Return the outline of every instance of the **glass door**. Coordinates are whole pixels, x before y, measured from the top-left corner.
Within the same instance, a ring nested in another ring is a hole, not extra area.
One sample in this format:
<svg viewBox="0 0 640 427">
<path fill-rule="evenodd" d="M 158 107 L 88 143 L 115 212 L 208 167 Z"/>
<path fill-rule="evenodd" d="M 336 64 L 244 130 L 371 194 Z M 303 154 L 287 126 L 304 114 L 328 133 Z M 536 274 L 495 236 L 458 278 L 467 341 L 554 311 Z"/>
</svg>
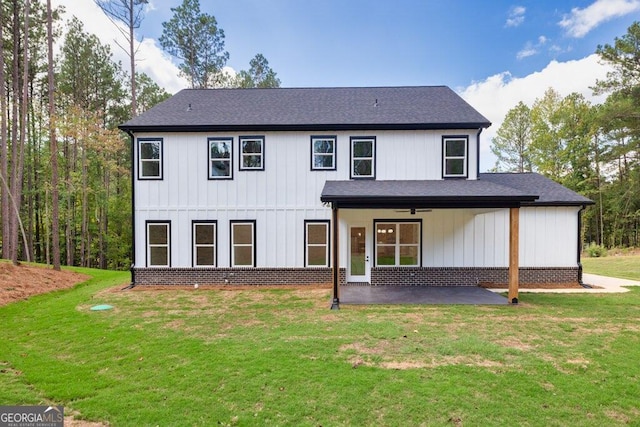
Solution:
<svg viewBox="0 0 640 427">
<path fill-rule="evenodd" d="M 367 241 L 367 226 L 349 226 L 349 264 L 347 278 L 347 282 L 370 282 L 370 270 L 369 253 Z"/>
</svg>

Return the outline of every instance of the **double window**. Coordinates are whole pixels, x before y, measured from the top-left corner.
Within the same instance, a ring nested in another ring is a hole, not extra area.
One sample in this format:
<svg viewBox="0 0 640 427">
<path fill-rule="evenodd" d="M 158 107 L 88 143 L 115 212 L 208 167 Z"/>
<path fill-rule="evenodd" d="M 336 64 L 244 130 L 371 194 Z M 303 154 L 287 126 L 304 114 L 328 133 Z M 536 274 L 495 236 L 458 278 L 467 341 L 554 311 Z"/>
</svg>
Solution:
<svg viewBox="0 0 640 427">
<path fill-rule="evenodd" d="M 216 221 L 193 221 L 192 225 L 193 253 L 193 258 L 192 263 L 194 267 L 204 267 L 202 266 L 212 267 L 216 267 L 217 253 L 216 247 L 217 239 L 217 225 Z"/>
<path fill-rule="evenodd" d="M 233 179 L 233 167 L 232 160 L 233 142 L 233 138 L 208 138 L 208 150 L 209 170 L 208 175 L 209 179 Z"/>
<path fill-rule="evenodd" d="M 443 136 L 443 178 L 456 177 L 467 178 L 468 153 L 468 136 Z"/>
<path fill-rule="evenodd" d="M 329 267 L 329 221 L 313 221 L 305 221 L 305 267 Z"/>
<path fill-rule="evenodd" d="M 336 170 L 336 136 L 311 136 L 311 170 Z"/>
<path fill-rule="evenodd" d="M 170 246 L 171 225 L 170 221 L 146 221 L 147 247 L 147 253 L 146 255 L 148 267 L 170 267 Z"/>
<path fill-rule="evenodd" d="M 376 236 L 376 266 L 420 266 L 421 228 L 421 222 L 417 221 L 389 222 L 391 221 L 374 221 Z"/>
<path fill-rule="evenodd" d="M 350 137 L 351 169 L 350 174 L 351 178 L 375 178 L 375 158 L 376 142 L 375 137 Z"/>
<path fill-rule="evenodd" d="M 163 139 L 154 139 L 138 138 L 138 179 L 143 180 L 159 180 L 163 179 L 162 151 Z"/>
<path fill-rule="evenodd" d="M 255 221 L 231 221 L 231 267 L 255 267 Z"/>
<path fill-rule="evenodd" d="M 240 150 L 240 170 L 264 170 L 264 136 L 245 136 L 239 138 Z"/>
</svg>

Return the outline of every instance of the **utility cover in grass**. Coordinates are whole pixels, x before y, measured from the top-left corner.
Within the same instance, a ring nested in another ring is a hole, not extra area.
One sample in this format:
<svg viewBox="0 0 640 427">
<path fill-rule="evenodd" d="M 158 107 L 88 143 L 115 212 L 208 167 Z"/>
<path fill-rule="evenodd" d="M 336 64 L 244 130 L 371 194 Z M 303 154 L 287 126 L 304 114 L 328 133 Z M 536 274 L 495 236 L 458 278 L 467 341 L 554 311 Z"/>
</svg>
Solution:
<svg viewBox="0 0 640 427">
<path fill-rule="evenodd" d="M 90 311 L 98 311 L 109 310 L 113 308 L 113 306 L 105 304 L 100 304 L 102 305 L 98 305 L 91 307 Z"/>
</svg>

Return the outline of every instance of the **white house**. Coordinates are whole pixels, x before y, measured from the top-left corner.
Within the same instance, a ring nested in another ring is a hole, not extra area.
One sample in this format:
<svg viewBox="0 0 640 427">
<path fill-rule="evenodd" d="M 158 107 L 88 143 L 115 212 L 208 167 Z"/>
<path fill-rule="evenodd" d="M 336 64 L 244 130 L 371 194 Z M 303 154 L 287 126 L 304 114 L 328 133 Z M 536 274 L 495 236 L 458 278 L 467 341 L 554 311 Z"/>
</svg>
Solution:
<svg viewBox="0 0 640 427">
<path fill-rule="evenodd" d="M 300 284 L 333 283 L 335 288 L 348 284 L 395 285 L 476 285 L 483 282 L 509 283 L 511 298 L 517 298 L 518 282 L 580 282 L 580 211 L 593 202 L 537 174 L 479 174 L 479 147 L 482 130 L 491 123 L 446 86 L 419 87 L 231 89 L 186 89 L 119 127 L 131 135 L 132 153 L 134 251 L 133 284 Z"/>
</svg>

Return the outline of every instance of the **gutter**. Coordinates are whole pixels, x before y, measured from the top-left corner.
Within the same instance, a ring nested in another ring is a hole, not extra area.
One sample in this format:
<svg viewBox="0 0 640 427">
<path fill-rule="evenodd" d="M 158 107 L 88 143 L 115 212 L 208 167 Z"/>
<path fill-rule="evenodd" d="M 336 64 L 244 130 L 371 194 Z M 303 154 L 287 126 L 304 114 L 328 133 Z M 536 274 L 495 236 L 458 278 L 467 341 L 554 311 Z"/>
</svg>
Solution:
<svg viewBox="0 0 640 427">
<path fill-rule="evenodd" d="M 578 281 L 579 285 L 585 288 L 591 288 L 591 286 L 583 282 L 583 267 L 581 261 L 581 254 L 582 240 L 581 236 L 582 220 L 582 213 L 586 208 L 588 206 L 584 203 L 578 211 L 577 240 L 577 254 L 578 276 Z"/>
<path fill-rule="evenodd" d="M 135 170 L 135 137 L 133 131 L 127 128 L 126 133 L 129 135 L 131 144 L 131 208 L 132 230 L 132 238 L 131 247 L 132 247 L 130 272 L 131 274 L 131 282 L 129 286 L 124 289 L 131 289 L 136 285 L 135 276 L 136 237 L 135 206 L 135 178 L 134 174 Z"/>
</svg>

